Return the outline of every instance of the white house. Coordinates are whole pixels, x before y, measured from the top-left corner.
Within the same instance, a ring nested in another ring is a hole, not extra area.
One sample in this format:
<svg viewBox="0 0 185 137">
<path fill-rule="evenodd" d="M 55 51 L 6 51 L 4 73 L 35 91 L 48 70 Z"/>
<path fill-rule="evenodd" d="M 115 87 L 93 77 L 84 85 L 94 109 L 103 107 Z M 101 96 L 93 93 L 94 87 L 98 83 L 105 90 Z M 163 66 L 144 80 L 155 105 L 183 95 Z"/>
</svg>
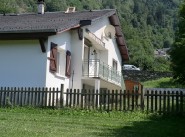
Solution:
<svg viewBox="0 0 185 137">
<path fill-rule="evenodd" d="M 38 13 L 22 14 L 14 14 L 0 15 L 0 87 L 60 87 L 62 86 L 64 90 L 68 88 L 80 89 L 84 88 L 107 89 L 120 89 L 124 87 L 122 80 L 121 68 L 122 62 L 129 59 L 127 48 L 125 44 L 124 37 L 121 31 L 119 20 L 115 10 L 97 10 L 76 12 L 73 8 L 68 10 L 67 12 L 44 12 L 43 2 L 39 0 Z"/>
</svg>

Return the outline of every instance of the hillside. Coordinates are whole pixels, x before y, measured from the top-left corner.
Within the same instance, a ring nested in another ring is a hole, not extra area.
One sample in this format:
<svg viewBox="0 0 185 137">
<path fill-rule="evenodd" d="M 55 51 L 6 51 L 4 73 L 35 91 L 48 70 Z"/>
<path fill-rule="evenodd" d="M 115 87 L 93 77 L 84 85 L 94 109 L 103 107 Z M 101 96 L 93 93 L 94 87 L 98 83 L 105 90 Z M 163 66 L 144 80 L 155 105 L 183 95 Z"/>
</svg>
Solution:
<svg viewBox="0 0 185 137">
<path fill-rule="evenodd" d="M 165 48 L 170 47 L 173 42 L 175 29 L 177 29 L 177 19 L 178 9 L 180 4 L 182 0 L 45 0 L 46 6 L 46 11 L 64 11 L 69 6 L 75 6 L 79 11 L 82 10 L 113 8 L 117 9 L 121 22 L 123 31 L 125 36 L 127 45 L 129 50 L 130 58 L 130 63 L 131 63 L 146 70 L 155 70 L 164 71 L 169 70 L 169 66 L 170 62 L 162 58 L 154 59 L 154 49 Z M 27 12 L 35 12 L 37 8 L 36 0 L 1 0 L 0 7 L 0 13 L 16 12 L 20 13 Z"/>
</svg>

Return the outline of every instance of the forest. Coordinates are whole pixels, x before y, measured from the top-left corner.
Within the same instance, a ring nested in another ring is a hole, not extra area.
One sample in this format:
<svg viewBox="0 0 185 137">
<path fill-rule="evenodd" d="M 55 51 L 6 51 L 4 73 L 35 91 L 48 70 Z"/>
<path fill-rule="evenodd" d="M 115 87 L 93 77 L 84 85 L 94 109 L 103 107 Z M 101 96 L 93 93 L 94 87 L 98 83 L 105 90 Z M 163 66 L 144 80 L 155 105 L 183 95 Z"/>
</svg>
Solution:
<svg viewBox="0 0 185 137">
<path fill-rule="evenodd" d="M 45 10 L 49 12 L 54 11 L 64 11 L 70 6 L 75 6 L 77 11 L 88 10 L 111 9 L 116 9 L 120 19 L 122 30 L 124 34 L 130 57 L 130 61 L 125 63 L 133 64 L 139 67 L 144 70 L 165 71 L 170 71 L 170 59 L 166 59 L 161 57 L 154 57 L 154 49 L 170 48 L 174 41 L 175 37 L 175 32 L 177 28 L 179 8 L 183 0 L 45 0 Z M 0 14 L 13 13 L 19 13 L 36 12 L 37 8 L 37 0 L 0 0 Z"/>
</svg>

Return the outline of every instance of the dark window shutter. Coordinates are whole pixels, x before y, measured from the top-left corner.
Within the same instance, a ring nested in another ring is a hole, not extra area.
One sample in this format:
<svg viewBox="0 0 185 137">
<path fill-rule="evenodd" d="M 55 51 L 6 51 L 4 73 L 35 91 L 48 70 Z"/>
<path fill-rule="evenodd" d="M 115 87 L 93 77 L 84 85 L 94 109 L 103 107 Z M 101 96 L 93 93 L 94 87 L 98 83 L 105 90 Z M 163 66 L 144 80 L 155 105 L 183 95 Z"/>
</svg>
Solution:
<svg viewBox="0 0 185 137">
<path fill-rule="evenodd" d="M 50 59 L 49 57 L 50 61 L 50 72 L 55 73 L 57 70 L 57 44 L 53 43 L 51 43 L 50 54 Z"/>
<path fill-rule="evenodd" d="M 67 50 L 66 53 L 66 72 L 65 73 L 67 77 L 70 77 L 71 75 L 71 52 Z"/>
</svg>

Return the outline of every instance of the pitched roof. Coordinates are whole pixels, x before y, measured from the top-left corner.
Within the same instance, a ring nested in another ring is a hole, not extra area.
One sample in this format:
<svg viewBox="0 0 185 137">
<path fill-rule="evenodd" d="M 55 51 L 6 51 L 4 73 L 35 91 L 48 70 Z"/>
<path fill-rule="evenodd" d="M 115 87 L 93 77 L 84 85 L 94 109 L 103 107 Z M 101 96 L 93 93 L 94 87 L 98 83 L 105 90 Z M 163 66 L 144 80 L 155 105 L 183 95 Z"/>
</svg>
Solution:
<svg viewBox="0 0 185 137">
<path fill-rule="evenodd" d="M 35 32 L 61 32 L 79 25 L 80 20 L 91 20 L 92 22 L 102 18 L 103 17 L 108 17 L 114 14 L 115 12 L 115 10 L 98 10 L 94 11 L 84 11 L 71 13 L 59 12 L 47 12 L 44 14 L 30 14 L 10 15 L 4 15 L 6 16 L 0 15 L 0 33 L 16 33 Z"/>
<path fill-rule="evenodd" d="M 111 24 L 115 27 L 116 31 L 116 39 L 121 55 L 124 60 L 129 60 L 129 57 L 127 48 L 125 43 L 124 36 L 121 31 L 120 23 L 117 15 L 116 14 L 116 10 L 110 9 L 108 10 L 101 10 L 83 11 L 70 13 L 60 12 L 45 12 L 45 14 L 23 14 L 17 15 L 13 14 L 5 15 L 0 15 L 0 39 L 7 39 L 7 34 L 9 39 L 14 39 L 15 37 L 20 38 L 25 37 L 29 37 L 29 36 L 38 38 L 39 37 L 43 37 L 43 32 L 47 36 L 62 32 L 63 32 L 70 29 L 79 27 L 81 26 L 80 22 L 88 20 L 92 22 L 92 23 L 102 19 L 104 17 L 108 17 L 110 21 Z M 31 35 L 29 34 L 34 34 L 35 35 Z"/>
</svg>

